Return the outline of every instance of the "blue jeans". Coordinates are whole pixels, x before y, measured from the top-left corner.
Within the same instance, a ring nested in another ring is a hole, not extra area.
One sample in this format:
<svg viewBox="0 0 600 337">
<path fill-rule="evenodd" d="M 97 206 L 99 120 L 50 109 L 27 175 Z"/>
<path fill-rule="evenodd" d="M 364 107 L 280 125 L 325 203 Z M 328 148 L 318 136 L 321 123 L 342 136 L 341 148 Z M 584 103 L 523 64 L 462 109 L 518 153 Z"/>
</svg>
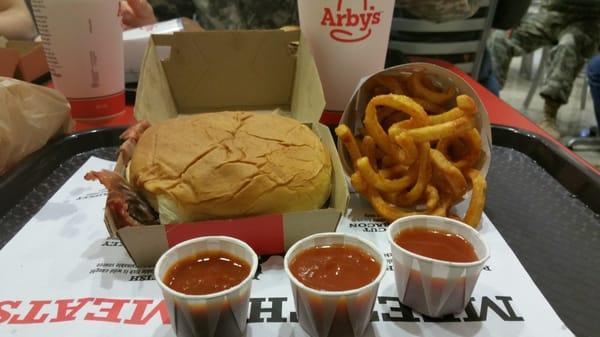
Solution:
<svg viewBox="0 0 600 337">
<path fill-rule="evenodd" d="M 589 85 L 594 106 L 594 110 L 596 118 L 597 124 L 600 128 L 600 55 L 597 55 L 588 61 L 587 73 L 588 81 Z"/>
<path fill-rule="evenodd" d="M 491 56 L 488 48 L 486 48 L 481 64 L 478 82 L 485 87 L 495 95 L 499 97 L 499 91 L 501 90 L 501 86 L 499 81 L 496 75 L 493 71 Z"/>
</svg>

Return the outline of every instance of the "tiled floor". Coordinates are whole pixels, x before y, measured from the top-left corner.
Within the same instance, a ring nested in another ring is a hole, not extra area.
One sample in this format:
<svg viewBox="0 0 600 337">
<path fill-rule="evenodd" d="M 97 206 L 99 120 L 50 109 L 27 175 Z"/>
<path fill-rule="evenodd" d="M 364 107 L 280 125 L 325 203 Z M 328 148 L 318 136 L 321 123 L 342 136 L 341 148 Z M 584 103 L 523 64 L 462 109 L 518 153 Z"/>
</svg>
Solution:
<svg viewBox="0 0 600 337">
<path fill-rule="evenodd" d="M 582 91 L 584 82 L 582 73 L 576 80 L 569 102 L 560 109 L 558 115 L 558 126 L 562 136 L 561 140 L 564 144 L 570 137 L 577 136 L 581 129 L 596 125 L 592 100 L 587 87 L 585 106 L 584 110 L 580 109 Z M 504 88 L 500 93 L 500 97 L 511 105 L 516 109 L 524 113 L 535 122 L 539 122 L 542 118 L 542 114 L 544 101 L 536 92 L 528 109 L 524 109 L 523 104 L 531 85 L 531 80 L 520 74 L 522 58 L 513 58 L 510 69 L 507 82 Z M 600 167 L 600 150 L 597 148 L 578 146 L 575 151 L 581 156 L 597 167 Z M 533 73 L 537 70 L 541 54 L 541 50 L 534 55 L 533 64 Z"/>
</svg>

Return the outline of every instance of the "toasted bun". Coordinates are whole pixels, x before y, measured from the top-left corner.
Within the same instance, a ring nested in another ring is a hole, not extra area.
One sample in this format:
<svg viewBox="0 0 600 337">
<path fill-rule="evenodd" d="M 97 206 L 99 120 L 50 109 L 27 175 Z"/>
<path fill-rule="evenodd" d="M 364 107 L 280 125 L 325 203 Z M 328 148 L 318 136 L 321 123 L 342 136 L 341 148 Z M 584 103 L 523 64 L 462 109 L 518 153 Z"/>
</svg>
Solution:
<svg viewBox="0 0 600 337">
<path fill-rule="evenodd" d="M 293 119 L 273 114 L 242 112 L 221 112 L 194 115 L 172 119 L 153 125 L 142 134 L 133 155 L 129 169 L 129 180 L 135 188 L 142 192 L 159 213 L 161 223 L 175 223 L 199 220 L 316 209 L 322 207 L 329 197 L 331 186 L 331 161 L 327 151 L 317 136 L 306 126 Z"/>
</svg>

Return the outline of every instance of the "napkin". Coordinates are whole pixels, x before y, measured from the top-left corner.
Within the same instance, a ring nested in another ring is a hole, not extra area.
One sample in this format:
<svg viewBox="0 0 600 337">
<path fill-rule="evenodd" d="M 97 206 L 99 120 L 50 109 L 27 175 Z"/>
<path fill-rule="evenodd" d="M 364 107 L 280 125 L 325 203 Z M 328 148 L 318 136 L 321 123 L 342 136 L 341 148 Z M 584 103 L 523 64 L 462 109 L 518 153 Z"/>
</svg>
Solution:
<svg viewBox="0 0 600 337">
<path fill-rule="evenodd" d="M 70 106 L 66 98 L 56 90 L 50 88 L 29 83 L 10 78 L 0 77 L 0 176 L 28 155 L 42 147 L 54 136 L 70 131 L 73 125 L 70 115 Z"/>
</svg>

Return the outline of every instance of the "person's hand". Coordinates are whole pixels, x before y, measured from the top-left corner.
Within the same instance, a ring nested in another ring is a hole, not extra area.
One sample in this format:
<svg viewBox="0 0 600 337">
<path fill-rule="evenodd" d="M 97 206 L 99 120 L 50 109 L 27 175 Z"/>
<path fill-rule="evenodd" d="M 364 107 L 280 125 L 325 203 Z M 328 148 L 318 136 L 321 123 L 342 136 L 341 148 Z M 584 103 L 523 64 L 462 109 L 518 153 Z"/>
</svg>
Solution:
<svg viewBox="0 0 600 337">
<path fill-rule="evenodd" d="M 157 22 L 152 6 L 145 0 L 128 0 L 120 2 L 120 15 L 122 18 L 122 23 L 125 29 L 135 28 L 155 23 Z"/>
</svg>

